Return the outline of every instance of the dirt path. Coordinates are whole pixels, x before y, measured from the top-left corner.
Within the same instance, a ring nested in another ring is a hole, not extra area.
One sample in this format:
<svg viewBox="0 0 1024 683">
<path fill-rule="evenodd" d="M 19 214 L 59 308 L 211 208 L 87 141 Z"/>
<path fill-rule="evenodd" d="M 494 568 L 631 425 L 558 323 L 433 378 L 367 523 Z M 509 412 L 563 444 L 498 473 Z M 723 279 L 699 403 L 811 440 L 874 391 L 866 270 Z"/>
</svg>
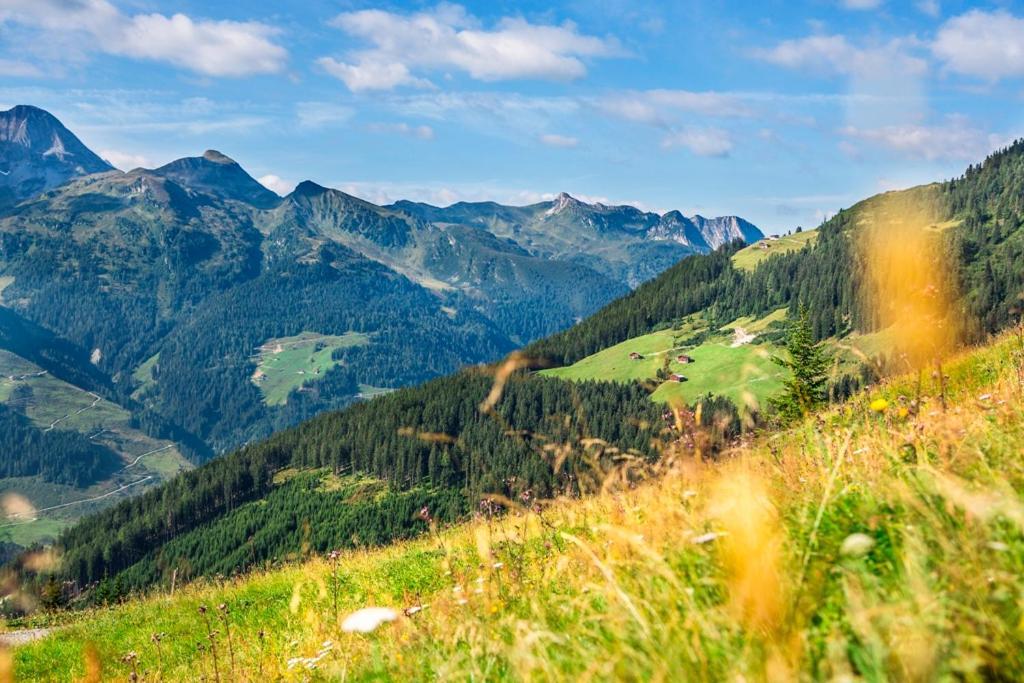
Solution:
<svg viewBox="0 0 1024 683">
<path fill-rule="evenodd" d="M 32 512 L 33 518 L 22 521 L 5 524 L 0 526 L 2 528 L 28 523 L 35 521 L 40 513 L 61 509 L 75 505 L 100 500 L 125 490 L 136 485 L 152 479 L 152 474 L 124 485 L 100 495 L 44 508 L 39 509 Z M 15 518 L 21 516 L 20 514 L 13 514 L 8 518 Z"/>
<path fill-rule="evenodd" d="M 90 391 L 89 394 L 94 397 L 94 401 L 89 405 L 82 408 L 72 413 L 67 414 L 55 420 L 45 429 L 42 431 L 48 432 L 54 429 L 57 424 L 71 417 L 76 416 L 96 406 L 102 399 L 100 396 Z"/>
<path fill-rule="evenodd" d="M 168 444 L 160 448 L 149 451 L 138 456 L 129 464 L 122 468 L 119 472 L 127 469 L 136 465 L 140 462 L 142 458 L 168 449 L 173 447 L 173 444 Z"/>
<path fill-rule="evenodd" d="M 12 631 L 4 633 L 0 633 L 0 646 L 15 647 L 43 638 L 54 630 L 51 628 L 36 628 L 32 629 L 25 629 Z"/>
</svg>

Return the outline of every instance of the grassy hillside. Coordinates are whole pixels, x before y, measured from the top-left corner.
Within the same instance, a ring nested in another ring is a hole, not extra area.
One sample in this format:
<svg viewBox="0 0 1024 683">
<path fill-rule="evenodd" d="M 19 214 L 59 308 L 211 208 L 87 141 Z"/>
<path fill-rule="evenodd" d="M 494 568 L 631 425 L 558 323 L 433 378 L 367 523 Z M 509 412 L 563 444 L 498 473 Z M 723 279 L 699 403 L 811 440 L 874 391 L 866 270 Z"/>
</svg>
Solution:
<svg viewBox="0 0 1024 683">
<path fill-rule="evenodd" d="M 688 404 L 693 404 L 699 397 L 712 394 L 728 398 L 739 407 L 746 407 L 754 410 L 767 408 L 767 399 L 781 391 L 785 371 L 772 361 L 772 356 L 780 352 L 773 344 L 738 344 L 730 339 L 706 342 L 687 352 L 693 359 L 693 364 L 681 365 L 673 362 L 670 370 L 686 377 L 686 381 L 679 382 L 671 380 L 662 383 L 652 395 L 652 399 L 661 402 L 670 402 L 674 399 L 679 399 Z"/>
<path fill-rule="evenodd" d="M 925 375 L 919 396 L 916 376 L 893 379 L 785 432 L 763 435 L 716 461 L 701 461 L 688 450 L 670 454 L 643 485 L 622 488 L 611 475 L 601 495 L 543 505 L 524 504 L 508 517 L 489 517 L 380 550 L 348 552 L 336 560 L 321 558 L 275 570 L 191 587 L 49 622 L 55 632 L 14 652 L 15 674 L 26 680 L 65 680 L 91 671 L 107 677 L 186 678 L 219 676 L 223 679 L 492 680 L 556 679 L 729 680 L 843 679 L 888 680 L 1011 680 L 1024 666 L 1022 610 L 1024 542 L 1024 330 L 947 362 L 943 380 Z M 394 609 L 396 618 L 364 635 L 340 627 L 354 611 L 371 606 Z"/>
<path fill-rule="evenodd" d="M 754 270 L 759 263 L 773 255 L 787 253 L 800 250 L 806 245 L 814 243 L 819 235 L 818 230 L 808 230 L 775 238 L 767 237 L 753 244 L 742 249 L 732 256 L 733 267 L 748 271 Z"/>
<path fill-rule="evenodd" d="M 110 477 L 81 488 L 43 480 L 39 477 L 0 477 L 0 494 L 16 493 L 25 498 L 34 509 L 32 513 L 17 516 L 0 524 L 0 540 L 8 540 L 24 546 L 37 542 L 52 542 L 61 530 L 89 512 L 93 512 L 126 496 L 157 484 L 192 466 L 171 441 L 153 438 L 132 426 L 131 413 L 97 394 L 63 381 L 37 365 L 9 351 L 0 350 L 0 403 L 26 417 L 42 432 L 66 430 L 80 433 L 93 443 L 109 447 L 119 457 L 124 468 Z"/>
<path fill-rule="evenodd" d="M 335 351 L 353 346 L 361 346 L 369 343 L 368 335 L 352 331 L 342 335 L 325 335 L 307 331 L 298 335 L 267 340 L 256 349 L 255 359 L 257 367 L 252 379 L 260 389 L 267 405 L 280 405 L 286 403 L 289 395 L 292 391 L 319 379 L 340 362 L 333 357 Z"/>
<path fill-rule="evenodd" d="M 571 380 L 639 381 L 655 384 L 652 400 L 668 403 L 678 400 L 692 405 L 700 397 L 712 394 L 727 397 L 737 405 L 755 409 L 766 406 L 767 399 L 781 389 L 784 371 L 770 359 L 780 350 L 772 343 L 750 343 L 757 341 L 756 335 L 765 331 L 771 323 L 785 320 L 785 308 L 763 318 L 742 318 L 720 330 L 711 330 L 701 315 L 689 316 L 672 328 L 633 338 L 600 351 L 569 366 L 541 371 L 546 375 Z M 670 375 L 683 375 L 687 380 L 679 381 L 673 378 L 659 380 L 656 373 L 664 367 Z M 677 361 L 680 355 L 690 356 L 692 363 L 684 363 Z M 630 354 L 639 354 L 641 358 L 634 358 Z"/>
</svg>

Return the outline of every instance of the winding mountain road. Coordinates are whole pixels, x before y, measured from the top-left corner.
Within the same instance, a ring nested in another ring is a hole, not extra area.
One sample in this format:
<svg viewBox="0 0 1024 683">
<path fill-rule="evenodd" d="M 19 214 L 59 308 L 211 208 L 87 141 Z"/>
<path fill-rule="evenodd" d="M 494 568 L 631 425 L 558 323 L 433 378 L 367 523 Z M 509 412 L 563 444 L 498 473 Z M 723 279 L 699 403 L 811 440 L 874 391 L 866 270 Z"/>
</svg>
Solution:
<svg viewBox="0 0 1024 683">
<path fill-rule="evenodd" d="M 93 392 L 90 391 L 85 393 L 87 393 L 94 397 L 94 401 L 89 405 L 82 408 L 72 413 L 67 414 L 55 420 L 45 429 L 42 431 L 48 432 L 54 429 L 57 424 L 71 417 L 76 416 L 96 406 L 102 399 L 101 397 Z"/>
</svg>

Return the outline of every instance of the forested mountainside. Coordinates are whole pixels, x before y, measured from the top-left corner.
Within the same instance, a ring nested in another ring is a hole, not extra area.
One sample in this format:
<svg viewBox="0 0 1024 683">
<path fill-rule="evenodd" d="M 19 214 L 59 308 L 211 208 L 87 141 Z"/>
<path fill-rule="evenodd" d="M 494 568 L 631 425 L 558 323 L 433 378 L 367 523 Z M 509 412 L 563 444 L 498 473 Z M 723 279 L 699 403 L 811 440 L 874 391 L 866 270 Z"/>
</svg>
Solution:
<svg viewBox="0 0 1024 683">
<path fill-rule="evenodd" d="M 578 461 L 557 463 L 559 445 L 593 438 L 595 444 L 614 444 L 616 454 L 654 457 L 653 440 L 665 426 L 660 411 L 639 387 L 609 383 L 570 384 L 520 373 L 511 375 L 492 413 L 479 410 L 495 383 L 492 372 L 468 370 L 316 418 L 184 474 L 164 486 L 85 519 L 61 537 L 65 576 L 83 585 L 118 575 L 121 588 L 139 588 L 168 579 L 176 571 L 179 579 L 241 569 L 297 551 L 304 543 L 313 550 L 387 540 L 425 527 L 425 520 L 415 514 L 424 504 L 439 521 L 452 521 L 470 512 L 481 495 L 492 493 L 527 498 L 575 489 Z M 393 494 L 383 497 L 367 494 L 366 500 L 351 494 L 339 500 L 315 478 L 296 486 L 278 475 L 291 469 L 320 470 L 337 475 L 354 473 L 381 481 Z M 351 524 L 350 507 L 362 501 L 374 504 L 359 506 L 358 525 Z"/>
<path fill-rule="evenodd" d="M 565 484 L 558 463 L 558 444 L 570 439 L 607 447 L 605 454 L 632 452 L 650 458 L 652 437 L 664 428 L 660 413 L 639 385 L 595 382 L 568 383 L 534 375 L 515 374 L 495 408 L 500 421 L 478 408 L 494 379 L 482 370 L 465 372 L 318 418 L 203 467 L 153 492 L 85 520 L 62 536 L 60 546 L 66 554 L 65 577 L 85 582 L 121 576 L 121 589 L 161 581 L 176 568 L 197 573 L 229 570 L 279 556 L 297 547 L 293 533 L 305 495 L 332 490 L 317 477 L 343 475 L 380 477 L 389 487 L 379 506 L 359 509 L 374 541 L 410 533 L 417 523 L 406 516 L 412 501 L 438 505 L 444 519 L 470 510 L 481 494 L 522 495 L 525 489 L 542 496 Z M 734 245 L 688 259 L 573 328 L 526 348 L 529 358 L 544 356 L 564 363 L 699 310 L 720 321 L 799 304 L 807 310 L 817 337 L 839 335 L 876 324 L 858 298 L 861 274 L 858 241 L 874 197 L 840 213 L 821 227 L 821 235 L 798 252 L 768 256 L 750 272 L 733 267 Z M 1019 294 L 1024 288 L 1021 215 L 1016 203 L 1024 190 L 1024 146 L 1018 143 L 951 182 L 912 189 L 901 195 L 916 206 L 924 203 L 950 217 L 940 228 L 941 238 L 955 257 L 962 311 L 978 321 L 965 332 L 969 336 L 1000 328 L 1019 312 Z M 315 532 L 303 532 L 317 550 L 345 542 L 352 528 L 349 516 L 319 519 Z M 211 545 L 225 548 L 245 545 L 228 561 L 203 549 Z M 291 469 L 305 470 L 307 478 L 291 486 L 282 474 Z M 246 505 L 260 498 L 265 511 Z M 276 531 L 261 535 L 260 525 L 268 525 Z"/>
<path fill-rule="evenodd" d="M 731 238 L 757 239 L 761 232 L 741 218 L 687 219 L 676 211 L 660 216 L 630 207 L 587 204 L 567 196 L 523 208 L 486 204 L 439 208 L 404 201 L 384 208 L 306 180 L 283 198 L 266 189 L 229 157 L 213 150 L 148 170 L 117 171 L 94 155 L 49 113 L 22 105 L 4 114 L 0 165 L 40 180 L 21 185 L 10 206 L 0 206 L 0 282 L 3 305 L 44 330 L 81 360 L 81 372 L 107 387 L 106 396 L 133 413 L 140 424 L 162 423 L 158 432 L 202 445 L 187 448 L 196 461 L 364 396 L 450 373 L 463 366 L 497 359 L 517 346 L 570 325 L 686 255 L 708 250 Z"/>
<path fill-rule="evenodd" d="M 720 325 L 745 315 L 763 315 L 786 305 L 793 313 L 800 304 L 805 305 L 817 338 L 878 329 L 876 315 L 858 295 L 865 290 L 864 254 L 857 242 L 867 215 L 887 194 L 862 201 L 842 211 L 818 228 L 818 239 L 798 251 L 768 256 L 751 273 L 733 267 L 730 258 L 739 245 L 685 260 L 572 328 L 527 346 L 526 355 L 562 366 L 688 314 L 702 310 Z M 956 270 L 955 280 L 966 338 L 974 338 L 1001 329 L 1021 315 L 1024 278 L 1024 141 L 1018 141 L 952 180 L 888 194 L 909 207 L 934 215 L 941 222 L 935 226 Z"/>
</svg>

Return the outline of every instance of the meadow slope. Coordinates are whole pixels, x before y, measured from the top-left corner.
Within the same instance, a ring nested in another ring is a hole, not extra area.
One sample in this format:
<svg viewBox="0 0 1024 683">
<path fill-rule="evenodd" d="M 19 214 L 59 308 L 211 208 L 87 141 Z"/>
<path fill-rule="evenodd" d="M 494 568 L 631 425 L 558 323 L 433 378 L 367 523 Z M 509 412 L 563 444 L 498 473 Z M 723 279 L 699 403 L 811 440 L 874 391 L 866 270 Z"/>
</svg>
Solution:
<svg viewBox="0 0 1024 683">
<path fill-rule="evenodd" d="M 889 380 L 786 431 L 756 435 L 712 462 L 681 446 L 689 440 L 685 415 L 679 416 L 680 448 L 666 453 L 659 468 L 608 472 L 601 491 L 579 500 L 505 502 L 516 512 L 493 517 L 485 505 L 476 521 L 388 547 L 317 558 L 276 570 L 203 583 L 93 611 L 38 617 L 56 628 L 48 637 L 16 649 L 9 662 L 20 680 L 64 680 L 87 675 L 125 679 L 133 671 L 143 680 L 433 680 L 786 680 L 790 679 L 1011 680 L 1024 668 L 1024 460 L 1024 330 L 950 360 L 942 377 L 928 373 Z M 367 633 L 346 632 L 340 625 L 352 612 L 370 606 L 391 608 L 396 618 Z M 602 444 L 587 440 L 565 446 L 578 451 L 600 449 Z"/>
</svg>

